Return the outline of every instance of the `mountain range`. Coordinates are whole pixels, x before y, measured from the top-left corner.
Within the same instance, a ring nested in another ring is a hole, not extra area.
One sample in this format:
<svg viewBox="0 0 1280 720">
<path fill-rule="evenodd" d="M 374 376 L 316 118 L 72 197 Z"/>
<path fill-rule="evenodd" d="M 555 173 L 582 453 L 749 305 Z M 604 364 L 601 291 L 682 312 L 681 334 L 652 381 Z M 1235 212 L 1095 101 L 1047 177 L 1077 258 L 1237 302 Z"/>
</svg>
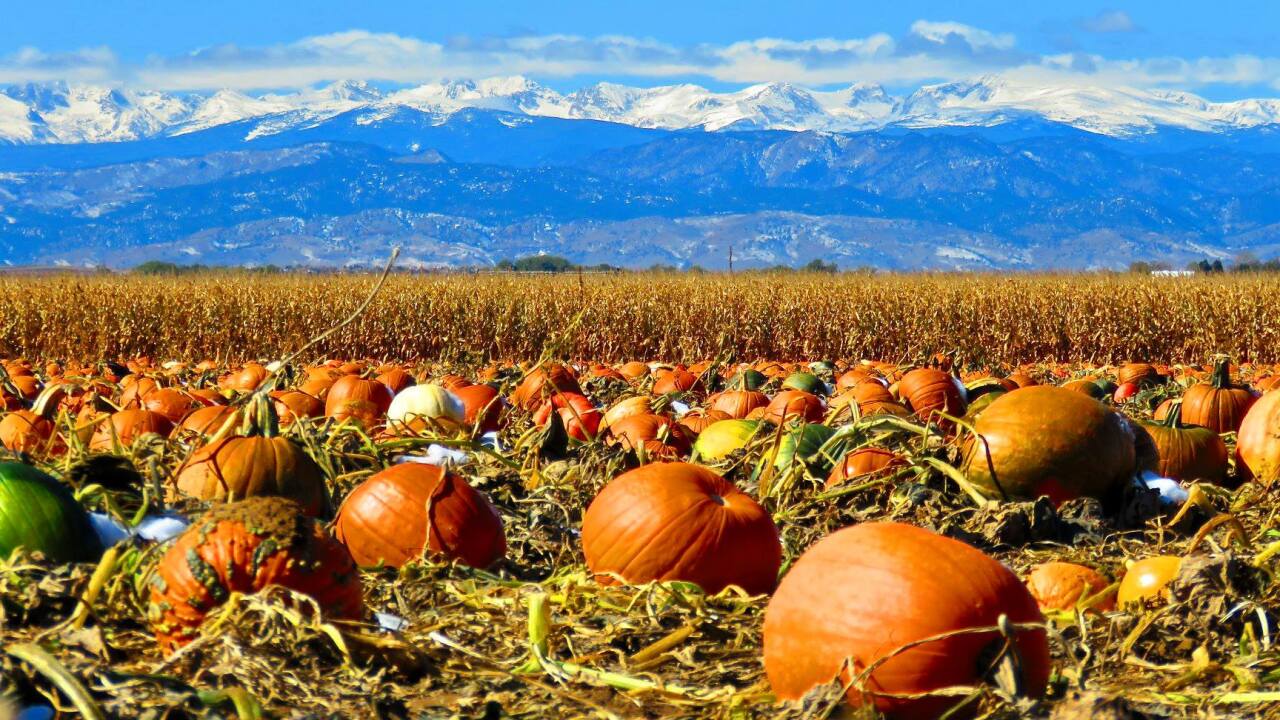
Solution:
<svg viewBox="0 0 1280 720">
<path fill-rule="evenodd" d="M 1188 93 L 1087 87 L 1035 87 L 995 77 L 928 86 L 898 97 L 866 82 L 822 93 L 777 82 L 719 94 L 693 84 L 643 89 L 604 83 L 566 94 L 519 77 L 440 83 L 390 90 L 352 81 L 289 93 L 178 94 L 56 83 L 0 88 L 0 261 L 16 264 L 128 265 L 150 259 L 230 264 L 369 265 L 399 243 L 410 266 L 481 265 L 544 251 L 591 263 L 726 267 L 731 247 L 736 266 L 799 264 L 818 258 L 846 266 L 953 269 L 1122 267 L 1132 261 L 1275 256 L 1280 243 L 1280 100 L 1213 103 Z"/>
</svg>

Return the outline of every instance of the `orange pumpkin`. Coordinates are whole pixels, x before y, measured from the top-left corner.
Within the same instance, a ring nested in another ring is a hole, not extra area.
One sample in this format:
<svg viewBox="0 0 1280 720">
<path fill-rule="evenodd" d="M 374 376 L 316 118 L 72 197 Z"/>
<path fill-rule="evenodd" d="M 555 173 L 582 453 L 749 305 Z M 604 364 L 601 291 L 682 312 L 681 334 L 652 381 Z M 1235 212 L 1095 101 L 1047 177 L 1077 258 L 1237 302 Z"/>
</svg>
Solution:
<svg viewBox="0 0 1280 720">
<path fill-rule="evenodd" d="M 689 450 L 690 442 L 681 425 L 664 416 L 653 414 L 644 414 L 625 417 L 611 425 L 608 430 L 612 440 L 627 450 L 636 450 L 647 442 L 656 440 L 671 447 L 677 453 L 683 454 Z"/>
<path fill-rule="evenodd" d="M 1250 388 L 1232 384 L 1230 376 L 1230 359 L 1222 355 L 1217 359 L 1210 383 L 1199 383 L 1187 388 L 1182 399 L 1182 420 L 1189 424 L 1205 427 L 1219 434 L 1237 431 L 1250 408 L 1258 398 Z"/>
<path fill-rule="evenodd" d="M 345 375 L 334 382 L 327 394 L 325 402 L 325 415 L 338 421 L 350 419 L 366 426 L 374 426 L 380 423 L 385 416 L 393 398 L 392 392 L 384 385 L 374 380 L 365 379 L 355 375 Z"/>
<path fill-rule="evenodd" d="M 1097 596 L 1110 585 L 1109 580 L 1092 568 L 1070 562 L 1052 561 L 1037 565 L 1028 576 L 1026 582 L 1028 589 L 1042 610 L 1072 611 L 1081 601 Z M 1103 612 L 1115 609 L 1115 595 L 1112 593 L 1093 602 L 1088 609 Z"/>
<path fill-rule="evenodd" d="M 327 617 L 358 620 L 362 612 L 362 590 L 357 569 L 345 547 L 327 534 L 316 522 L 302 515 L 297 504 L 282 498 L 253 498 L 240 502 L 217 506 L 206 513 L 177 539 L 160 561 L 152 578 L 147 618 L 163 650 L 168 653 L 193 639 L 207 614 L 234 592 L 254 593 L 274 584 L 314 598 Z"/>
<path fill-rule="evenodd" d="M 47 418 L 32 411 L 23 409 L 7 413 L 0 422 L 0 443 L 11 452 L 37 454 L 52 448 L 55 429 L 53 423 Z"/>
<path fill-rule="evenodd" d="M 464 409 L 464 422 L 468 428 L 476 427 L 478 422 L 480 433 L 496 432 L 501 426 L 502 412 L 507 408 L 507 402 L 492 385 L 478 384 L 453 389 L 453 393 L 462 402 Z"/>
<path fill-rule="evenodd" d="M 127 409 L 113 413 L 107 421 L 97 425 L 89 444 L 89 450 L 113 452 L 117 441 L 122 448 L 130 448 L 136 439 L 145 433 L 155 433 L 167 437 L 173 429 L 173 423 L 162 415 L 151 411 L 139 409 Z"/>
<path fill-rule="evenodd" d="M 401 368 L 396 367 L 388 370 L 378 375 L 375 379 L 387 387 L 393 394 L 398 393 L 406 388 L 416 384 L 416 380 L 408 372 Z"/>
<path fill-rule="evenodd" d="M 700 388 L 699 377 L 685 370 L 677 368 L 659 375 L 652 388 L 652 395 L 663 395 L 680 392 L 696 391 Z"/>
<path fill-rule="evenodd" d="M 841 462 L 835 465 L 826 481 L 826 488 L 834 487 L 850 479 L 861 477 L 882 472 L 888 469 L 904 466 L 905 462 L 898 454 L 886 449 L 875 447 L 863 447 L 847 454 Z"/>
<path fill-rule="evenodd" d="M 1237 465 L 1244 477 L 1253 479 L 1268 486 L 1280 479 L 1280 392 L 1268 392 L 1252 405 L 1240 425 L 1237 435 Z"/>
<path fill-rule="evenodd" d="M 931 368 L 920 368 L 907 373 L 898 384 L 898 392 L 905 405 L 921 420 L 930 421 L 936 420 L 941 427 L 948 428 L 953 424 L 950 420 L 936 418 L 936 413 L 944 413 L 953 417 L 961 417 L 965 413 L 966 405 L 960 389 L 950 375 L 940 370 Z"/>
<path fill-rule="evenodd" d="M 591 503 L 584 516 L 581 536 L 587 564 L 601 582 L 639 583 L 678 580 L 694 583 L 713 594 L 733 584 L 752 594 L 768 593 L 774 588 L 781 561 L 781 548 L 776 527 L 766 511 L 731 483 L 706 468 L 686 463 L 652 463 L 627 472 L 610 481 Z"/>
<path fill-rule="evenodd" d="M 199 402 L 182 391 L 174 388 L 160 388 L 146 394 L 142 399 L 142 407 L 147 410 L 158 413 L 173 423 L 178 423 L 194 409 L 201 406 Z"/>
<path fill-rule="evenodd" d="M 768 407 L 770 400 L 765 394 L 757 391 L 743 390 L 730 390 L 718 394 L 711 399 L 708 406 L 709 409 L 725 413 L 729 418 L 738 419 L 744 418 L 753 410 L 759 407 Z"/>
<path fill-rule="evenodd" d="M 423 554 L 424 549 L 479 569 L 490 566 L 506 553 L 506 544 L 501 518 L 487 498 L 456 474 L 446 472 L 437 466 L 414 463 L 402 463 L 376 473 L 350 493 L 341 506 L 335 521 L 335 535 L 347 546 L 356 562 L 363 566 L 382 564 L 397 567 Z"/>
<path fill-rule="evenodd" d="M 1032 595 L 1014 574 L 998 562 L 970 546 L 923 529 L 896 523 L 865 523 L 837 531 L 816 543 L 792 566 L 766 608 L 763 635 L 765 671 L 777 697 L 796 701 L 816 686 L 841 678 L 846 682 L 875 665 L 863 685 L 850 687 L 845 698 L 853 706 L 871 704 L 891 718 L 937 718 L 964 699 L 951 696 L 919 695 L 947 687 L 980 684 L 1005 640 L 995 627 L 1002 614 L 1014 623 L 1043 623 L 1043 618 Z M 1043 694 L 1051 666 L 1045 631 L 1025 630 L 1015 633 L 1023 688 L 1031 697 Z M 976 628 L 993 628 L 988 632 L 950 634 Z M 924 642 L 896 653 L 901 648 L 918 640 Z"/>
<path fill-rule="evenodd" d="M 547 397 L 555 395 L 557 389 L 561 393 L 581 394 L 581 389 L 572 371 L 565 365 L 553 364 L 548 366 L 539 368 L 527 374 L 510 396 L 511 404 L 531 412 L 539 408 Z"/>
<path fill-rule="evenodd" d="M 533 415 L 533 422 L 539 427 L 545 427 L 553 410 L 558 414 L 570 438 L 585 442 L 595 438 L 599 431 L 602 415 L 586 396 L 575 393 L 559 393 L 544 402 Z"/>
<path fill-rule="evenodd" d="M 823 418 L 825 410 L 822 400 L 816 395 L 804 391 L 792 390 L 785 390 L 777 393 L 766 407 L 762 418 L 777 425 L 799 418 L 812 423 L 820 422 Z"/>
<path fill-rule="evenodd" d="M 273 400 L 275 411 L 281 424 L 286 426 L 291 424 L 299 418 L 310 418 L 319 417 L 324 414 L 325 404 L 315 397 L 300 390 L 271 391 L 270 396 Z"/>
<path fill-rule="evenodd" d="M 265 380 L 269 373 L 265 367 L 257 363 L 246 363 L 240 371 L 225 378 L 221 384 L 223 388 L 240 392 L 250 392 L 256 389 Z"/>
</svg>

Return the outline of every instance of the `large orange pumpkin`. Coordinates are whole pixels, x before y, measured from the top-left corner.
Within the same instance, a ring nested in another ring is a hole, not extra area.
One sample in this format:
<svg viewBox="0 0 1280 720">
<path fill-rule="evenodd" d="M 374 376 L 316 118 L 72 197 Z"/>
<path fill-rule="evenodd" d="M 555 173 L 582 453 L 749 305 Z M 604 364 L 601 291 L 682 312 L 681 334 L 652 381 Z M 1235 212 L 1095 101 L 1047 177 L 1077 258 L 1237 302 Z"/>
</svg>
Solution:
<svg viewBox="0 0 1280 720">
<path fill-rule="evenodd" d="M 240 392 L 250 392 L 256 389 L 268 376 L 269 372 L 262 364 L 250 362 L 244 365 L 241 370 L 226 377 L 221 384 L 223 388 Z"/>
<path fill-rule="evenodd" d="M 198 409 L 188 414 L 172 431 L 170 437 L 176 439 L 182 439 L 215 435 L 237 412 L 235 408 L 215 405 Z"/>
<path fill-rule="evenodd" d="M 1158 422 L 1142 423 L 1142 428 L 1149 436 L 1156 449 L 1158 461 L 1155 470 L 1160 476 L 1180 480 L 1200 480 L 1221 484 L 1226 477 L 1229 459 L 1226 445 L 1217 433 L 1207 428 L 1181 424 L 1181 405 L 1175 401 L 1164 420 Z"/>
<path fill-rule="evenodd" d="M 1232 384 L 1230 376 L 1230 361 L 1225 355 L 1216 359 L 1214 370 L 1209 383 L 1198 383 L 1187 388 L 1182 399 L 1182 422 L 1208 428 L 1217 434 L 1237 431 L 1250 408 L 1258 398 L 1250 388 Z"/>
<path fill-rule="evenodd" d="M 375 380 L 365 379 L 355 375 L 345 375 L 334 382 L 328 391 L 325 402 L 325 415 L 339 421 L 349 419 L 354 420 L 366 426 L 374 426 L 380 423 L 385 416 L 393 399 L 393 395 L 389 388 Z"/>
<path fill-rule="evenodd" d="M 591 503 L 584 516 L 581 536 L 586 562 L 601 582 L 614 583 L 618 578 L 629 583 L 678 580 L 694 583 L 713 594 L 733 584 L 752 594 L 768 593 L 774 588 L 781 561 L 781 547 L 776 527 L 767 512 L 730 482 L 706 468 L 686 463 L 652 463 L 627 472 L 610 481 Z"/>
<path fill-rule="evenodd" d="M 142 399 L 142 407 L 163 416 L 172 423 L 178 423 L 194 409 L 204 405 L 186 393 L 175 388 L 160 388 L 146 394 Z"/>
<path fill-rule="evenodd" d="M 425 549 L 476 568 L 489 567 L 506 553 L 506 544 L 501 518 L 488 499 L 459 476 L 432 465 L 402 463 L 376 473 L 350 493 L 341 506 L 335 522 L 335 535 L 347 546 L 356 562 L 364 567 L 383 563 L 395 568 L 422 555 Z"/>
<path fill-rule="evenodd" d="M 36 454 L 52 448 L 55 429 L 53 423 L 47 418 L 29 410 L 16 410 L 5 415 L 0 422 L 0 444 L 12 452 Z"/>
<path fill-rule="evenodd" d="M 526 375 L 522 381 L 512 393 L 510 399 L 512 405 L 532 412 L 541 406 L 546 398 L 556 395 L 556 389 L 561 393 L 581 394 L 581 389 L 572 371 L 566 365 L 552 364 L 547 366 L 538 368 Z"/>
<path fill-rule="evenodd" d="M 125 409 L 112 414 L 108 420 L 99 424 L 93 434 L 89 444 L 90 450 L 110 452 L 114 450 L 117 440 L 121 448 L 129 448 L 137 438 L 146 433 L 155 433 L 167 437 L 173 429 L 173 423 L 158 413 L 140 409 Z"/>
<path fill-rule="evenodd" d="M 254 593 L 274 584 L 312 597 L 327 616 L 343 619 L 359 619 L 362 611 L 362 590 L 358 571 L 345 547 L 327 534 L 317 523 L 303 515 L 297 504 L 282 498 L 256 498 L 214 507 L 184 532 L 163 556 L 152 579 L 147 617 L 163 650 L 168 652 L 192 640 L 208 613 L 227 599 L 231 592 Z"/>
<path fill-rule="evenodd" d="M 920 368 L 908 372 L 898 384 L 898 392 L 904 403 L 919 419 L 927 421 L 933 420 L 943 427 L 950 427 L 951 421 L 935 417 L 937 413 L 944 413 L 953 417 L 961 417 L 965 414 L 966 405 L 960 388 L 950 375 L 940 370 L 932 368 Z"/>
<path fill-rule="evenodd" d="M 1034 499 L 1044 494 L 1056 503 L 1082 496 L 1104 498 L 1128 482 L 1136 469 L 1135 434 L 1125 418 L 1087 395 L 1055 386 L 1042 385 L 1025 388 L 999 396 L 978 417 L 974 424 L 978 437 L 968 437 L 964 468 L 969 480 L 992 497 L 1007 499 Z"/>
<path fill-rule="evenodd" d="M 872 704 L 892 718 L 935 719 L 962 700 L 952 696 L 892 697 L 925 693 L 952 686 L 979 684 L 988 673 L 993 658 L 1005 642 L 995 627 L 1002 614 L 1015 624 L 1044 622 L 1034 599 L 1019 579 L 1003 565 L 970 546 L 923 529 L 896 523 L 867 523 L 836 531 L 809 548 L 788 572 L 766 608 L 763 635 L 765 671 L 777 697 L 795 701 L 816 686 L 838 679 L 849 661 L 846 683 L 887 656 L 869 675 L 862 687 L 852 686 L 845 697 L 851 705 Z M 1040 696 L 1046 687 L 1050 666 L 1046 633 L 1042 630 L 1025 630 L 1015 633 L 1023 685 L 1029 695 Z M 989 627 L 993 630 L 926 640 L 958 631 Z M 927 641 L 896 654 L 897 649 L 916 641 Z"/>
<path fill-rule="evenodd" d="M 469 429 L 478 426 L 481 433 L 495 432 L 500 428 L 502 413 L 507 407 L 507 401 L 500 396 L 496 388 L 487 384 L 477 384 L 457 388 L 451 391 L 462 402 L 464 409 L 464 422 Z"/>
<path fill-rule="evenodd" d="M 658 376 L 652 388 L 652 395 L 662 395 L 679 392 L 696 391 L 700 388 L 699 377 L 683 369 L 676 368 L 665 372 Z"/>
<path fill-rule="evenodd" d="M 1252 405 L 1242 422 L 1237 433 L 1237 452 L 1238 466 L 1244 476 L 1269 486 L 1280 479 L 1280 390 L 1267 393 Z"/>
<path fill-rule="evenodd" d="M 814 394 L 796 390 L 786 390 L 776 393 L 764 410 L 763 419 L 776 424 L 781 424 L 798 419 L 811 423 L 821 422 L 825 413 L 825 408 L 821 399 Z"/>
<path fill-rule="evenodd" d="M 718 394 L 711 399 L 708 409 L 726 413 L 729 418 L 738 419 L 744 418 L 753 410 L 759 407 L 768 407 L 770 400 L 764 393 L 748 390 L 730 390 Z"/>
</svg>

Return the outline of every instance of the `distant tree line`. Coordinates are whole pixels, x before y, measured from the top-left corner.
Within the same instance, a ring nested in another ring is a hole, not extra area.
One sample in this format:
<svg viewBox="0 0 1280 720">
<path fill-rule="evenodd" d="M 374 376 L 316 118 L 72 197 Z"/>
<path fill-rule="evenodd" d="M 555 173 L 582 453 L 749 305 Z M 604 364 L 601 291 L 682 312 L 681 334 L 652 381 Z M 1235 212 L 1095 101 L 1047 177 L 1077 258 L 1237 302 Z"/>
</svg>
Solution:
<svg viewBox="0 0 1280 720">
<path fill-rule="evenodd" d="M 1183 269 L 1198 274 L 1217 274 L 1230 272 L 1235 273 L 1280 272 L 1280 258 L 1262 261 L 1247 252 L 1238 256 L 1227 265 L 1220 259 L 1202 259 L 1188 263 Z M 1148 274 L 1155 272 L 1172 270 L 1170 263 L 1139 261 L 1129 264 L 1129 271 L 1133 273 Z"/>
<path fill-rule="evenodd" d="M 267 274 L 272 274 L 284 272 L 288 269 L 273 265 L 228 268 L 221 266 L 212 266 L 201 264 L 181 264 L 155 260 L 142 263 L 132 268 L 132 272 L 140 275 L 161 276 L 171 275 L 176 276 L 196 274 L 207 274 L 213 272 L 225 272 L 232 269 L 241 271 L 245 270 Z"/>
</svg>

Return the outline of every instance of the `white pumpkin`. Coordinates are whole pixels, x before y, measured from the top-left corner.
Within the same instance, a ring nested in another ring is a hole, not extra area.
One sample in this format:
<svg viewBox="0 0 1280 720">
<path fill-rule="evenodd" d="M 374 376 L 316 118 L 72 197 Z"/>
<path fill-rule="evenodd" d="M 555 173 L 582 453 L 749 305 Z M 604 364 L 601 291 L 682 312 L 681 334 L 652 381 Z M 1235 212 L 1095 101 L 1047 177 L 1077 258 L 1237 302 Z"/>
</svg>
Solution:
<svg viewBox="0 0 1280 720">
<path fill-rule="evenodd" d="M 389 424 L 406 424 L 416 419 L 426 419 L 446 425 L 461 425 L 465 417 L 465 408 L 460 398 L 441 386 L 434 384 L 422 384 L 408 387 L 394 397 L 388 409 L 387 418 Z"/>
</svg>

